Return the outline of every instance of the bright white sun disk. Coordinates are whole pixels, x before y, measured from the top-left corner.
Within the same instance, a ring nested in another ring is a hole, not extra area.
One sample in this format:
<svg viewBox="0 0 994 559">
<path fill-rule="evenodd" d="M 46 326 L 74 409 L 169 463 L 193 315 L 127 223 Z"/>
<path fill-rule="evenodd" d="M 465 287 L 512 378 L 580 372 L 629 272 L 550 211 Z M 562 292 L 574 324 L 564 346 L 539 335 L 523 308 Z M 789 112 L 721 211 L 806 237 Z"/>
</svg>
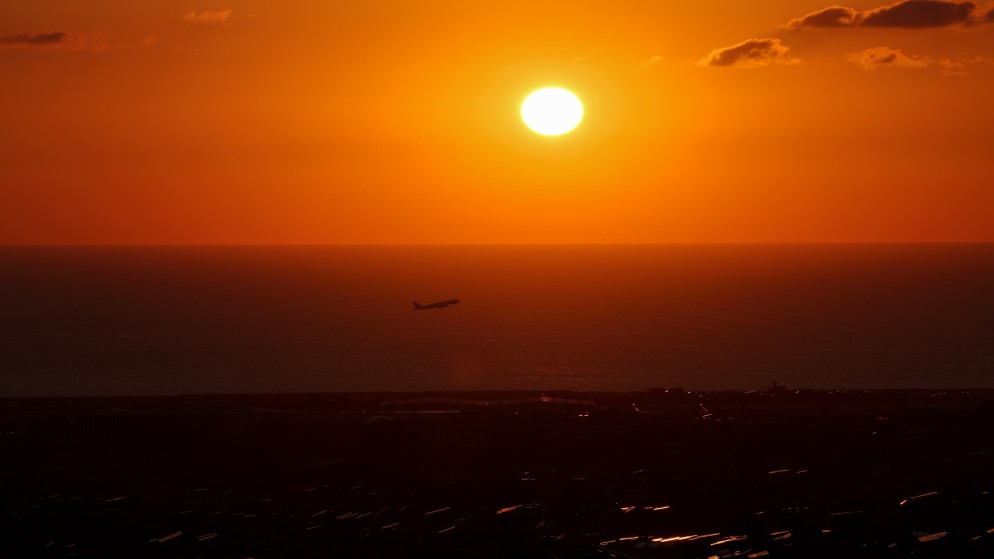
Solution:
<svg viewBox="0 0 994 559">
<path fill-rule="evenodd" d="M 567 90 L 556 87 L 546 87 L 538 90 L 530 94 L 521 105 L 521 116 L 528 128 L 542 135 L 554 136 L 563 134 L 572 130 L 579 124 L 583 117 L 583 105 L 577 96 Z"/>
</svg>

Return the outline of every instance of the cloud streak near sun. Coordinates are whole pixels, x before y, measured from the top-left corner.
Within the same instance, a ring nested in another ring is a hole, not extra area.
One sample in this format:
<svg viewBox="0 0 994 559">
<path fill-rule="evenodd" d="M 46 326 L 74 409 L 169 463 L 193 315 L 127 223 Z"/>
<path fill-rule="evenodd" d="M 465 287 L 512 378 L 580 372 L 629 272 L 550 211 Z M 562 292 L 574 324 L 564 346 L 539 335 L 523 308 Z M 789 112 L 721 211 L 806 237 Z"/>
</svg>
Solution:
<svg viewBox="0 0 994 559">
<path fill-rule="evenodd" d="M 933 58 L 908 54 L 899 49 L 887 46 L 879 46 L 848 54 L 847 60 L 863 70 L 871 71 L 884 68 L 919 69 L 936 67 L 941 70 L 942 75 L 949 76 L 968 76 L 967 70 L 973 67 L 989 65 L 990 60 L 982 56 L 976 56 L 957 59 L 945 58 Z"/>
<path fill-rule="evenodd" d="M 799 59 L 791 57 L 789 53 L 790 47 L 783 45 L 779 39 L 771 38 L 752 38 L 732 46 L 714 49 L 705 57 L 698 62 L 701 66 L 747 68 L 757 68 L 778 65 L 792 65 L 800 63 Z"/>
</svg>

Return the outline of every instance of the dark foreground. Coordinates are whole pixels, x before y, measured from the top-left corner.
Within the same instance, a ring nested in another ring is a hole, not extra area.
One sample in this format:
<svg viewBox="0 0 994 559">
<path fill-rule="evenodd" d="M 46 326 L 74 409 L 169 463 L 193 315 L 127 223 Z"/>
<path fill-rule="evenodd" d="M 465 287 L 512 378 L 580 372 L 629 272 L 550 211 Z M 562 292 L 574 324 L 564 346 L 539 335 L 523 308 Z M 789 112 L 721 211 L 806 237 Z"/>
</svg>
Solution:
<svg viewBox="0 0 994 559">
<path fill-rule="evenodd" d="M 0 557 L 218 557 L 222 558 L 391 557 L 630 557 L 642 558 L 809 557 L 994 557 L 994 391 L 932 391 L 693 393 L 659 390 L 637 393 L 530 393 L 269 395 L 87 399 L 0 399 Z"/>
</svg>

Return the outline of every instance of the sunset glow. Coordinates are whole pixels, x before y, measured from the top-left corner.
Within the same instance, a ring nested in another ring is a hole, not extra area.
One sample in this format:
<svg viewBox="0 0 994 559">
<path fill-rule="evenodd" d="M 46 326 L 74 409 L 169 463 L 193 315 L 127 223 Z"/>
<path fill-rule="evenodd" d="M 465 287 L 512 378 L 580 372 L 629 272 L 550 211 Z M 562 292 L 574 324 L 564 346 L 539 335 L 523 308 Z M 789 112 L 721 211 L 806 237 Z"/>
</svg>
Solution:
<svg viewBox="0 0 994 559">
<path fill-rule="evenodd" d="M 994 241 L 994 168 L 989 163 L 994 115 L 984 109 L 994 93 L 994 19 L 989 2 L 858 0 L 839 6 L 823 0 L 770 0 L 759 3 L 626 1 L 615 3 L 512 0 L 499 6 L 452 0 L 380 4 L 307 0 L 284 6 L 256 0 L 196 5 L 102 0 L 83 10 L 67 0 L 39 3 L 17 0 L 0 3 L 0 97 L 5 132 L 0 139 L 0 244 L 562 243 Z M 574 132 L 550 139 L 524 125 L 519 111 L 526 95 L 549 84 L 577 93 L 587 114 Z"/>
</svg>

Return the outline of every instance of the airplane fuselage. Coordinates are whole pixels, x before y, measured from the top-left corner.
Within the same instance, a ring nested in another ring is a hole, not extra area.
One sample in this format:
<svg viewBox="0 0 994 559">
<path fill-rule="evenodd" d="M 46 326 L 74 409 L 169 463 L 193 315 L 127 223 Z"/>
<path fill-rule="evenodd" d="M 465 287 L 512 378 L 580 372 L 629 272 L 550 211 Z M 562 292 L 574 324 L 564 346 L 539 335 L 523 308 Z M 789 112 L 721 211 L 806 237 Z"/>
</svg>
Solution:
<svg viewBox="0 0 994 559">
<path fill-rule="evenodd" d="M 461 301 L 458 299 L 451 299 L 432 303 L 426 305 L 422 305 L 415 301 L 412 302 L 415 310 L 441 309 L 451 305 L 457 304 Z"/>
</svg>

